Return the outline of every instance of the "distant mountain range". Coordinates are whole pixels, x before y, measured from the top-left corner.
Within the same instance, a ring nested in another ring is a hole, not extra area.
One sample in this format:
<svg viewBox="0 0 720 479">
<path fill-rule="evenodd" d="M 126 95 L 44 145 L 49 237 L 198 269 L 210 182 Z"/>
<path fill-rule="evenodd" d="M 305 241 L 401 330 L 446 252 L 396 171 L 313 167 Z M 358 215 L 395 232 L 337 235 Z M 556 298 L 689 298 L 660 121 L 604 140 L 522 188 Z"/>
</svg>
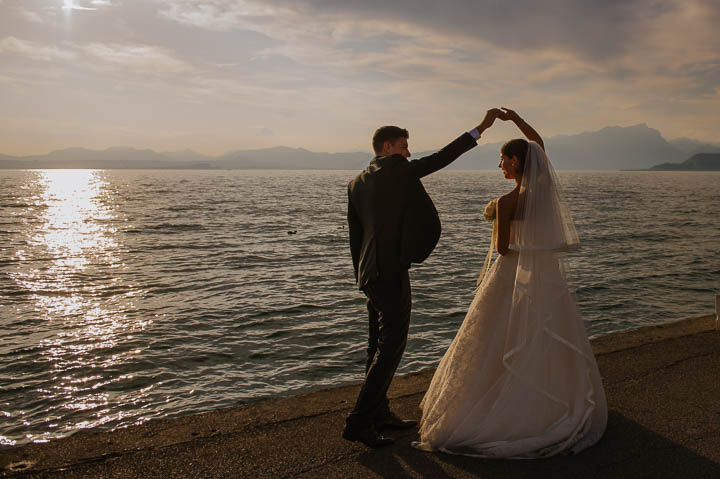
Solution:
<svg viewBox="0 0 720 479">
<path fill-rule="evenodd" d="M 100 151 L 81 148 L 70 148 L 54 151 L 48 154 L 19 157 L 0 155 L 0 169 L 50 168 L 153 169 L 321 169 L 356 170 L 364 168 L 373 156 L 370 152 L 325 153 L 312 152 L 302 148 L 279 147 L 250 150 L 236 150 L 214 157 L 188 150 L 173 152 L 159 152 L 123 147 L 115 147 Z M 720 144 L 702 142 L 685 138 L 668 141 L 656 130 L 643 124 L 627 127 L 607 127 L 597 131 L 551 137 L 545 140 L 547 151 L 557 170 L 680 169 L 717 168 L 714 155 L 709 161 L 702 154 L 698 160 L 698 153 L 706 154 L 720 153 Z M 469 170 L 478 169 L 494 169 L 497 165 L 501 142 L 480 145 L 458 159 L 448 168 Z M 430 153 L 426 151 L 412 156 L 418 158 Z"/>
<path fill-rule="evenodd" d="M 651 170 L 674 171 L 720 171 L 720 153 L 698 153 L 681 163 L 665 163 L 652 167 Z"/>
</svg>

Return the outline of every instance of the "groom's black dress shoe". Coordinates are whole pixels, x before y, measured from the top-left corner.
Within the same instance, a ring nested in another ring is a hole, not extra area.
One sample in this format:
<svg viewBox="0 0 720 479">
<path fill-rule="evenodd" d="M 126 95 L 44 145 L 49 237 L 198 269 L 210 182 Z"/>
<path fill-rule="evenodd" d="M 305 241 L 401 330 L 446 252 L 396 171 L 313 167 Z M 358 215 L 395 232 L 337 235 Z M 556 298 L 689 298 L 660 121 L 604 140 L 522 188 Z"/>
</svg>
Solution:
<svg viewBox="0 0 720 479">
<path fill-rule="evenodd" d="M 385 437 L 380 434 L 372 427 L 360 429 L 351 428 L 346 426 L 342 434 L 343 438 L 350 441 L 359 441 L 370 447 L 375 448 L 389 445 L 394 443 L 394 439 L 389 437 Z"/>
<path fill-rule="evenodd" d="M 412 419 L 404 420 L 397 416 L 395 413 L 389 412 L 383 414 L 375 419 L 375 426 L 377 430 L 390 429 L 410 429 L 417 426 L 417 421 Z"/>
</svg>

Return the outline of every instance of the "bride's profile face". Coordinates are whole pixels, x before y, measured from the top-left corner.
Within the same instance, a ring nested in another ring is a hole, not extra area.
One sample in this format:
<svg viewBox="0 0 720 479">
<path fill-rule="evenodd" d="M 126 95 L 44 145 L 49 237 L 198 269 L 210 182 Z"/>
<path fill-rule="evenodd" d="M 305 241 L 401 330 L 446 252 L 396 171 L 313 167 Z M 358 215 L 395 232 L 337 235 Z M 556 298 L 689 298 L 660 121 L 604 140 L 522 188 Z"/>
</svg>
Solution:
<svg viewBox="0 0 720 479">
<path fill-rule="evenodd" d="M 501 154 L 500 161 L 498 167 L 502 169 L 503 174 L 506 179 L 516 179 L 517 177 L 518 162 L 517 157 L 513 156 L 512 158 L 508 157 L 507 155 Z"/>
</svg>

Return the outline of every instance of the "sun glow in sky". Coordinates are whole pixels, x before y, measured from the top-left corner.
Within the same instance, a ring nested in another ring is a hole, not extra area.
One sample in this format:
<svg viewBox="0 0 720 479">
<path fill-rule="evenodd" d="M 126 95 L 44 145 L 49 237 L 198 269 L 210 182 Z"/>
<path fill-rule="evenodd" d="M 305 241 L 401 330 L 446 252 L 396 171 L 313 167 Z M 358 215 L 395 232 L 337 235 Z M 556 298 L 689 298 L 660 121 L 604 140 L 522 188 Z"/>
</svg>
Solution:
<svg viewBox="0 0 720 479">
<path fill-rule="evenodd" d="M 716 142 L 720 125 L 720 47 L 720 3 L 714 0 L 631 0 L 624 2 L 518 0 L 513 2 L 402 0 L 391 2 L 336 2 L 317 0 L 0 0 L 0 153 L 14 155 L 43 154 L 54 149 L 76 146 L 95 148 L 127 146 L 165 151 L 189 148 L 213 155 L 231 150 L 282 145 L 320 151 L 368 151 L 371 132 L 381 124 L 399 124 L 410 129 L 415 151 L 436 148 L 479 122 L 485 110 L 493 106 L 513 106 L 546 136 L 646 123 L 669 139 L 684 137 Z M 512 131 L 503 126 L 487 132 L 486 141 L 500 141 Z"/>
</svg>

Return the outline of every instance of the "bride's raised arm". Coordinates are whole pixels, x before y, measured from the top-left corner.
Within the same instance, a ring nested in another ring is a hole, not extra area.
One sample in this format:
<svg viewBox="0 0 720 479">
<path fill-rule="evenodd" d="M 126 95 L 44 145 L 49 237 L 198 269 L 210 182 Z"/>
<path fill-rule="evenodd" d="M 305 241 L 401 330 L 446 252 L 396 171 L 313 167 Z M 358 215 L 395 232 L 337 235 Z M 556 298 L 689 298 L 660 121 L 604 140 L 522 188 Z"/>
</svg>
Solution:
<svg viewBox="0 0 720 479">
<path fill-rule="evenodd" d="M 513 121 L 516 125 L 526 137 L 528 140 L 533 141 L 537 143 L 544 149 L 544 143 L 540 135 L 514 111 L 505 107 L 502 107 L 505 113 L 505 117 L 500 119 Z"/>
</svg>

